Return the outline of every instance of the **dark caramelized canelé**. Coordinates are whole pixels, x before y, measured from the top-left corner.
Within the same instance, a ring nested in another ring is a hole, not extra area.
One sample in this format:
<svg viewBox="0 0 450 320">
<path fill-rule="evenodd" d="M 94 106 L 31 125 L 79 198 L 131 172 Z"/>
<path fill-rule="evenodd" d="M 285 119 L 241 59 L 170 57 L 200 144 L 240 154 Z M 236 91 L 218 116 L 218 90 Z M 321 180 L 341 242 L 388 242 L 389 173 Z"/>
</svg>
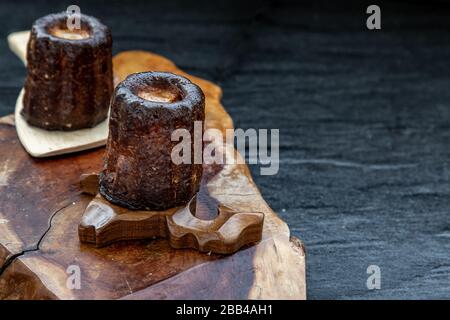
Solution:
<svg viewBox="0 0 450 320">
<path fill-rule="evenodd" d="M 111 104 L 111 111 L 104 167 L 100 177 L 100 193 L 111 202 L 135 210 L 163 210 L 187 203 L 198 191 L 202 174 L 202 164 L 194 164 L 194 122 L 201 121 L 200 134 L 203 135 L 203 123 L 205 116 L 205 98 L 200 88 L 184 77 L 170 73 L 154 72 L 145 72 L 130 75 L 116 87 Z M 190 161 L 181 163 L 174 162 L 171 156 L 172 150 L 179 142 L 172 140 L 172 133 L 177 129 L 181 129 L 190 134 L 189 146 L 191 157 Z"/>
<path fill-rule="evenodd" d="M 48 15 L 35 21 L 32 28 L 27 50 L 27 75 L 21 115 L 32 125 L 49 130 L 73 130 L 92 127 L 107 118 L 110 100 L 113 90 L 112 57 L 112 39 L 110 30 L 95 18 L 84 15 L 80 15 L 80 28 L 71 30 L 67 27 L 67 13 L 61 13 Z"/>
</svg>

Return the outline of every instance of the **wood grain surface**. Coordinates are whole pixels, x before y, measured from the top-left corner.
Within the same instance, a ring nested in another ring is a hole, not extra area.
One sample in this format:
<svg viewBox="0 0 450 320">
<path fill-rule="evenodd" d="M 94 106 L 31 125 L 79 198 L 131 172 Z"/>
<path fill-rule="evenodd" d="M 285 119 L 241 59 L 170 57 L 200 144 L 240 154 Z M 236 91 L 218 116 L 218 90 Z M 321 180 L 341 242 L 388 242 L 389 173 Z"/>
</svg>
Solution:
<svg viewBox="0 0 450 320">
<path fill-rule="evenodd" d="M 257 245 L 241 251 L 235 255 L 223 256 L 201 253 L 194 250 L 175 250 L 164 240 L 121 242 L 102 248 L 79 243 L 77 228 L 82 214 L 92 196 L 82 195 L 77 183 L 72 180 L 72 175 L 100 171 L 102 148 L 70 156 L 39 160 L 30 158 L 19 145 L 12 125 L 0 124 L 0 133 L 6 137 L 0 140 L 0 149 L 17 152 L 4 154 L 0 162 L 5 166 L 0 196 L 2 219 L 5 230 L 2 234 L 3 265 L 0 276 L 0 297 L 7 299 L 25 298 L 30 299 L 114 299 L 118 298 L 137 299 L 157 298 L 180 299 L 207 299 L 240 298 L 263 299 L 271 298 L 306 299 L 305 266 L 305 255 L 303 246 L 297 241 L 291 241 L 289 228 L 270 208 L 261 196 L 246 165 L 240 164 L 223 166 L 218 169 L 212 166 L 205 168 L 207 178 L 215 182 L 205 186 L 207 193 L 219 202 L 234 210 L 264 213 L 263 240 Z M 148 70 L 163 71 L 175 71 L 188 77 L 202 88 L 206 97 L 206 127 L 222 130 L 232 127 L 232 121 L 220 103 L 221 89 L 210 82 L 183 73 L 170 61 L 160 56 L 142 51 L 128 51 L 114 57 L 114 73 L 117 81 L 124 79 L 129 73 Z M 66 270 L 71 265 L 78 265 L 82 273 L 81 290 L 70 290 L 66 284 L 68 277 Z M 38 163 L 47 165 L 46 169 L 36 173 L 37 181 L 29 182 Z M 13 176 L 20 171 L 23 181 Z M 71 174 L 67 178 L 59 170 L 67 171 Z M 23 196 L 31 197 L 31 203 L 27 203 Z M 158 285 L 157 293 L 150 287 Z M 25 243 L 25 235 L 32 239 Z M 25 232 L 21 229 L 25 226 L 30 226 Z M 14 207 L 23 204 L 25 209 Z M 193 284 L 186 286 L 187 281 Z"/>
</svg>

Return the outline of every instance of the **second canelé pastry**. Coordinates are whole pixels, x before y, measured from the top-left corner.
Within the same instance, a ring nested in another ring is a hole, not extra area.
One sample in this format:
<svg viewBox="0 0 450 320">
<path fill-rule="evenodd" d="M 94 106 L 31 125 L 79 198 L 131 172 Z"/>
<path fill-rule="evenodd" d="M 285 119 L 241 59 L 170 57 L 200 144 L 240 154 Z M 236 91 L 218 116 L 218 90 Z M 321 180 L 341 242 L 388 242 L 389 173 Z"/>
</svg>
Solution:
<svg viewBox="0 0 450 320">
<path fill-rule="evenodd" d="M 27 50 L 27 73 L 23 103 L 22 115 L 29 124 L 48 130 L 74 130 L 92 127 L 102 121 L 107 117 L 111 95 L 113 90 L 112 57 L 112 39 L 110 30 L 97 19 L 86 15 L 81 15 L 80 29 L 68 30 L 67 25 L 67 14 L 63 13 L 51 14 L 36 20 L 32 28 Z"/>
</svg>

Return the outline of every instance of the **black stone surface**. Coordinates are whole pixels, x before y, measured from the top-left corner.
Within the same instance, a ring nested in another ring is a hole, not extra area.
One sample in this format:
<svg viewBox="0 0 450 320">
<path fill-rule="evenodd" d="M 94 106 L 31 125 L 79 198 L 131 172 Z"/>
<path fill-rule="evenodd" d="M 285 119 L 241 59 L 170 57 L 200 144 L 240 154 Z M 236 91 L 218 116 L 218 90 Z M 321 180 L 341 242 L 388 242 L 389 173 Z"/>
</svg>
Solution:
<svg viewBox="0 0 450 320">
<path fill-rule="evenodd" d="M 382 12 L 382 30 L 370 31 L 365 27 L 367 2 L 320 2 L 314 1 L 291 3 L 281 1 L 221 2 L 206 1 L 184 2 L 157 1 L 149 3 L 76 1 L 84 13 L 99 17 L 112 29 L 115 52 L 132 49 L 150 50 L 168 57 L 186 71 L 218 83 L 224 90 L 223 103 L 239 128 L 280 128 L 280 172 L 274 176 L 260 176 L 258 167 L 251 168 L 265 198 L 289 225 L 293 234 L 305 242 L 308 256 L 307 273 L 309 299 L 450 298 L 450 5 L 443 1 L 401 1 L 379 2 Z M 48 13 L 61 11 L 74 1 L 2 1 L 0 7 L 0 115 L 11 113 L 25 76 L 25 70 L 21 63 L 7 48 L 6 37 L 8 33 L 29 28 L 35 19 Z M 381 268 L 381 290 L 368 290 L 366 268 L 373 263 Z"/>
</svg>

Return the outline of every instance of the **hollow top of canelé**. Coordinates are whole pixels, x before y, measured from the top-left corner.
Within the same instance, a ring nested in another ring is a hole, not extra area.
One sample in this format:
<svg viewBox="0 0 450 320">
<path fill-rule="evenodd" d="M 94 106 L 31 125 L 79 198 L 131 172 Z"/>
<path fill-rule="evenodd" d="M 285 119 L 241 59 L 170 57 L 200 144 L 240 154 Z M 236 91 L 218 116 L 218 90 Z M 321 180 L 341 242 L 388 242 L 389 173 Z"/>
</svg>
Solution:
<svg viewBox="0 0 450 320">
<path fill-rule="evenodd" d="M 52 26 L 54 27 L 49 28 L 49 33 L 56 37 L 64 39 L 73 40 L 80 40 L 88 38 L 91 36 L 90 31 L 91 30 L 81 29 L 75 29 L 71 30 L 66 27 L 56 26 Z"/>
<path fill-rule="evenodd" d="M 204 103 L 204 95 L 199 87 L 186 78 L 172 73 L 164 72 L 143 72 L 130 75 L 116 87 L 116 95 L 125 95 L 129 102 L 136 101 L 147 107 L 152 107 L 164 105 L 174 107 L 183 105 L 189 108 L 200 103 Z"/>
<path fill-rule="evenodd" d="M 173 103 L 182 99 L 182 94 L 178 90 L 169 87 L 159 86 L 149 86 L 140 90 L 136 94 L 141 98 L 153 102 Z"/>
<path fill-rule="evenodd" d="M 33 25 L 32 31 L 35 32 L 37 37 L 49 37 L 54 41 L 75 41 L 89 43 L 96 43 L 100 42 L 111 41 L 111 37 L 109 29 L 96 18 L 88 15 L 80 14 L 80 21 L 79 25 L 73 25 L 69 28 L 68 22 L 73 23 L 72 19 L 69 20 L 69 16 L 65 11 L 60 13 L 50 14 L 36 20 Z"/>
</svg>

